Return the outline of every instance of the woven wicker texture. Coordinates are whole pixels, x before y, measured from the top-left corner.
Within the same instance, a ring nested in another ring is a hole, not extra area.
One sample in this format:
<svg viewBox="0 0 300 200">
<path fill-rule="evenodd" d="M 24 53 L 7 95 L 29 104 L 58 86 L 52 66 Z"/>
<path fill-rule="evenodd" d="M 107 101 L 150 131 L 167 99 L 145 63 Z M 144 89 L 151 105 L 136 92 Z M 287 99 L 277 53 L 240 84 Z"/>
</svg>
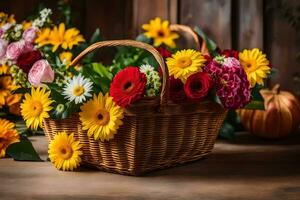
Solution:
<svg viewBox="0 0 300 200">
<path fill-rule="evenodd" d="M 160 98 L 144 98 L 125 110 L 124 124 L 120 128 L 114 139 L 104 142 L 96 141 L 92 138 L 88 138 L 86 131 L 83 131 L 80 123 L 78 114 L 74 114 L 72 117 L 62 120 L 44 119 L 44 131 L 50 142 L 58 131 L 65 131 L 69 133 L 75 133 L 75 138 L 78 139 L 83 146 L 82 164 L 88 166 L 111 172 L 130 175 L 140 175 L 146 172 L 196 160 L 210 153 L 213 148 L 217 135 L 225 116 L 225 112 L 220 105 L 212 102 L 190 103 L 182 105 L 173 104 L 168 101 L 168 71 L 162 58 L 156 50 L 151 46 L 140 42 L 128 40 L 118 40 L 116 41 L 107 41 L 95 43 L 82 52 L 71 64 L 76 65 L 86 54 L 98 48 L 123 45 L 128 46 L 132 46 L 144 49 L 150 52 L 155 58 L 162 68 L 163 74 L 163 81 L 161 94 Z"/>
</svg>

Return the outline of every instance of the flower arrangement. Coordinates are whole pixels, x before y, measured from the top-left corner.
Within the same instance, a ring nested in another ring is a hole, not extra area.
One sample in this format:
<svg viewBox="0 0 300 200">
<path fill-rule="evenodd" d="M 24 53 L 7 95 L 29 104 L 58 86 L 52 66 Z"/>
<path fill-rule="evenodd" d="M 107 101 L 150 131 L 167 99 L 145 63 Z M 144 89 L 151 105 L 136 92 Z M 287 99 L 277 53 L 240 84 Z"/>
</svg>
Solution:
<svg viewBox="0 0 300 200">
<path fill-rule="evenodd" d="M 22 88 L 15 91 L 24 93 L 21 103 L 20 112 L 28 128 L 35 130 L 43 127 L 43 121 L 48 118 L 55 119 L 64 119 L 73 115 L 78 115 L 83 130 L 94 140 L 104 142 L 113 139 L 122 125 L 126 109 L 146 98 L 154 99 L 158 98 L 161 88 L 161 68 L 152 56 L 143 50 L 131 47 L 120 47 L 118 53 L 110 66 L 105 66 L 101 63 L 92 61 L 90 57 L 85 58 L 80 65 L 71 66 L 71 59 L 87 45 L 86 41 L 76 28 L 68 27 L 63 23 L 57 25 L 52 23 L 50 16 L 51 10 L 45 9 L 40 12 L 39 17 L 25 25 L 15 24 L 3 31 L 3 63 L 9 66 L 13 84 Z M 207 100 L 213 100 L 219 102 L 225 109 L 235 109 L 247 106 L 254 97 L 253 92 L 260 85 L 264 85 L 264 80 L 270 72 L 271 66 L 265 55 L 259 49 L 245 50 L 240 53 L 232 50 L 219 51 L 212 41 L 204 36 L 204 40 L 208 45 L 210 54 L 205 54 L 193 49 L 177 50 L 175 41 L 180 36 L 169 28 L 169 22 L 157 18 L 142 26 L 146 32 L 136 38 L 137 40 L 152 44 L 165 60 L 170 74 L 170 100 L 175 104 L 200 103 Z M 74 133 L 58 132 L 49 146 L 49 158 L 56 168 L 62 170 L 73 170 L 81 164 L 82 146 L 74 137 Z M 197 29 L 199 35 L 203 36 L 200 29 Z"/>
<path fill-rule="evenodd" d="M 74 105 L 86 101 L 85 97 L 93 97 L 90 93 L 92 88 L 92 83 L 87 79 L 80 76 L 81 67 L 93 64 L 97 69 L 97 64 L 101 66 L 99 63 L 92 63 L 92 56 L 85 60 L 83 65 L 81 66 L 70 67 L 71 59 L 75 56 L 90 44 L 102 39 L 98 28 L 88 43 L 77 28 L 71 26 L 68 20 L 55 23 L 51 19 L 52 13 L 51 9 L 45 8 L 40 10 L 37 16 L 21 23 L 17 23 L 13 16 L 0 12 L 0 18 L 0 105 L 1 111 L 10 114 L 20 115 L 24 120 L 27 127 L 34 131 L 42 127 L 43 120 L 51 116 L 57 118 L 62 118 L 67 116 L 67 112 L 72 109 L 70 104 L 65 104 L 67 101 L 74 102 Z M 34 150 L 30 142 L 26 137 L 31 131 L 23 130 L 17 134 L 17 130 L 14 129 L 13 122 L 6 121 L 5 119 L 0 119 L 3 125 L 1 130 L 0 143 L 1 157 L 3 157 L 8 146 L 16 142 L 17 148 L 12 147 L 8 155 L 15 159 L 28 160 L 38 160 L 40 159 Z M 20 150 L 32 155 L 28 157 L 24 156 L 18 157 Z M 74 95 L 70 91 L 74 89 L 78 92 Z M 58 95 L 56 88 L 61 88 L 60 94 Z M 77 88 L 80 84 L 85 88 Z M 86 90 L 81 94 L 80 89 Z M 57 100 L 61 97 L 61 101 Z"/>
</svg>

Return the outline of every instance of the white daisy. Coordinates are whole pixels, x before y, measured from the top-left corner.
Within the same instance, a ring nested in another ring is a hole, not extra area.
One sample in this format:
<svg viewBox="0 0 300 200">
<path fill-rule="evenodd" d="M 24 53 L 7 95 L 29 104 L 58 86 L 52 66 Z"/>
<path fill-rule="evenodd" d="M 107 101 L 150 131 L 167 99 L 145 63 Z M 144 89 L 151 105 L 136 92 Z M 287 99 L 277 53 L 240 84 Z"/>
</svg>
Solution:
<svg viewBox="0 0 300 200">
<path fill-rule="evenodd" d="M 154 71 L 154 69 L 151 65 L 145 64 L 140 66 L 140 71 L 145 74 L 147 75 Z"/>
<path fill-rule="evenodd" d="M 86 97 L 91 97 L 92 83 L 90 80 L 90 79 L 85 78 L 80 75 L 76 76 L 73 77 L 73 78 L 69 80 L 67 84 L 63 89 L 63 94 L 70 102 L 75 101 L 75 104 L 78 104 L 83 102 L 86 101 Z"/>
</svg>

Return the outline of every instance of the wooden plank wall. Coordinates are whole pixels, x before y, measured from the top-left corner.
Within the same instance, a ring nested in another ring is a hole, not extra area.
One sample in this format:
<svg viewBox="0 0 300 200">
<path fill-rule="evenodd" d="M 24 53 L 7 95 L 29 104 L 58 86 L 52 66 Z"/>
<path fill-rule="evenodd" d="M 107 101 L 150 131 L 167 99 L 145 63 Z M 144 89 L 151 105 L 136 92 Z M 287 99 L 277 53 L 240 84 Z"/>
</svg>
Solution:
<svg viewBox="0 0 300 200">
<path fill-rule="evenodd" d="M 299 62 L 295 60 L 296 53 L 300 51 L 299 36 L 291 26 L 279 16 L 278 12 L 270 11 L 265 10 L 268 4 L 274 0 L 125 0 L 68 0 L 79 16 L 75 23 L 88 38 L 96 27 L 100 27 L 106 39 L 129 38 L 133 38 L 142 31 L 140 26 L 144 23 L 157 16 L 171 21 L 171 23 L 180 23 L 192 26 L 199 26 L 203 28 L 212 39 L 216 41 L 220 48 L 233 48 L 240 50 L 247 48 L 259 47 L 269 54 L 272 64 L 279 72 L 277 76 L 271 80 L 271 84 L 280 83 L 282 88 L 291 90 L 300 94 L 300 82 L 294 82 L 295 74 L 300 74 L 300 69 Z M 49 0 L 2 0 L 0 3 L 0 10 L 16 14 L 17 18 L 21 19 L 30 13 L 30 8 L 35 8 L 39 1 L 54 9 L 57 1 Z M 299 4 L 299 0 L 285 0 L 294 6 Z"/>
</svg>

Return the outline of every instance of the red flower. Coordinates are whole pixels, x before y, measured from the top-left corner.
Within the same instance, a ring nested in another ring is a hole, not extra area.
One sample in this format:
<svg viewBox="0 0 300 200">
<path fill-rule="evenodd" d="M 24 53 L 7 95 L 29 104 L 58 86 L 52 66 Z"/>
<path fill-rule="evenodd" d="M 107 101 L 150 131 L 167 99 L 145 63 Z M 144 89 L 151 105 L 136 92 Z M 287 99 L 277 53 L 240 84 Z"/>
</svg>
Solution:
<svg viewBox="0 0 300 200">
<path fill-rule="evenodd" d="M 226 49 L 227 50 L 223 50 L 220 54 L 226 57 L 226 58 L 229 57 L 233 57 L 237 59 L 239 58 L 238 53 L 238 51 Z"/>
<path fill-rule="evenodd" d="M 20 55 L 17 60 L 17 66 L 23 70 L 24 72 L 28 74 L 33 64 L 37 61 L 41 59 L 42 59 L 42 55 L 41 55 L 40 51 L 36 50 L 28 52 L 27 52 Z"/>
<path fill-rule="evenodd" d="M 203 99 L 208 93 L 212 85 L 212 80 L 208 73 L 204 72 L 200 72 L 190 76 L 187 80 L 184 86 L 184 90 L 188 98 L 194 101 L 197 101 Z"/>
<path fill-rule="evenodd" d="M 161 47 L 157 47 L 156 49 L 161 55 L 164 59 L 165 59 L 172 56 L 172 53 L 165 48 Z"/>
<path fill-rule="evenodd" d="M 206 60 L 205 65 L 206 63 L 206 65 L 210 63 L 213 59 L 210 55 L 206 54 L 204 55 L 203 55 Z"/>
<path fill-rule="evenodd" d="M 137 67 L 133 67 L 131 66 L 122 70 L 116 74 L 111 84 L 110 89 L 110 96 L 112 96 L 114 101 L 121 107 L 125 107 L 129 105 L 143 97 L 145 90 L 145 88 L 147 81 L 145 74 L 141 73 Z"/>
<path fill-rule="evenodd" d="M 180 79 L 176 79 L 172 76 L 171 78 L 170 76 L 170 91 L 169 96 L 170 94 L 170 99 L 175 103 L 180 103 L 184 102 L 187 98 L 185 93 L 184 90 L 184 85 Z"/>
</svg>

